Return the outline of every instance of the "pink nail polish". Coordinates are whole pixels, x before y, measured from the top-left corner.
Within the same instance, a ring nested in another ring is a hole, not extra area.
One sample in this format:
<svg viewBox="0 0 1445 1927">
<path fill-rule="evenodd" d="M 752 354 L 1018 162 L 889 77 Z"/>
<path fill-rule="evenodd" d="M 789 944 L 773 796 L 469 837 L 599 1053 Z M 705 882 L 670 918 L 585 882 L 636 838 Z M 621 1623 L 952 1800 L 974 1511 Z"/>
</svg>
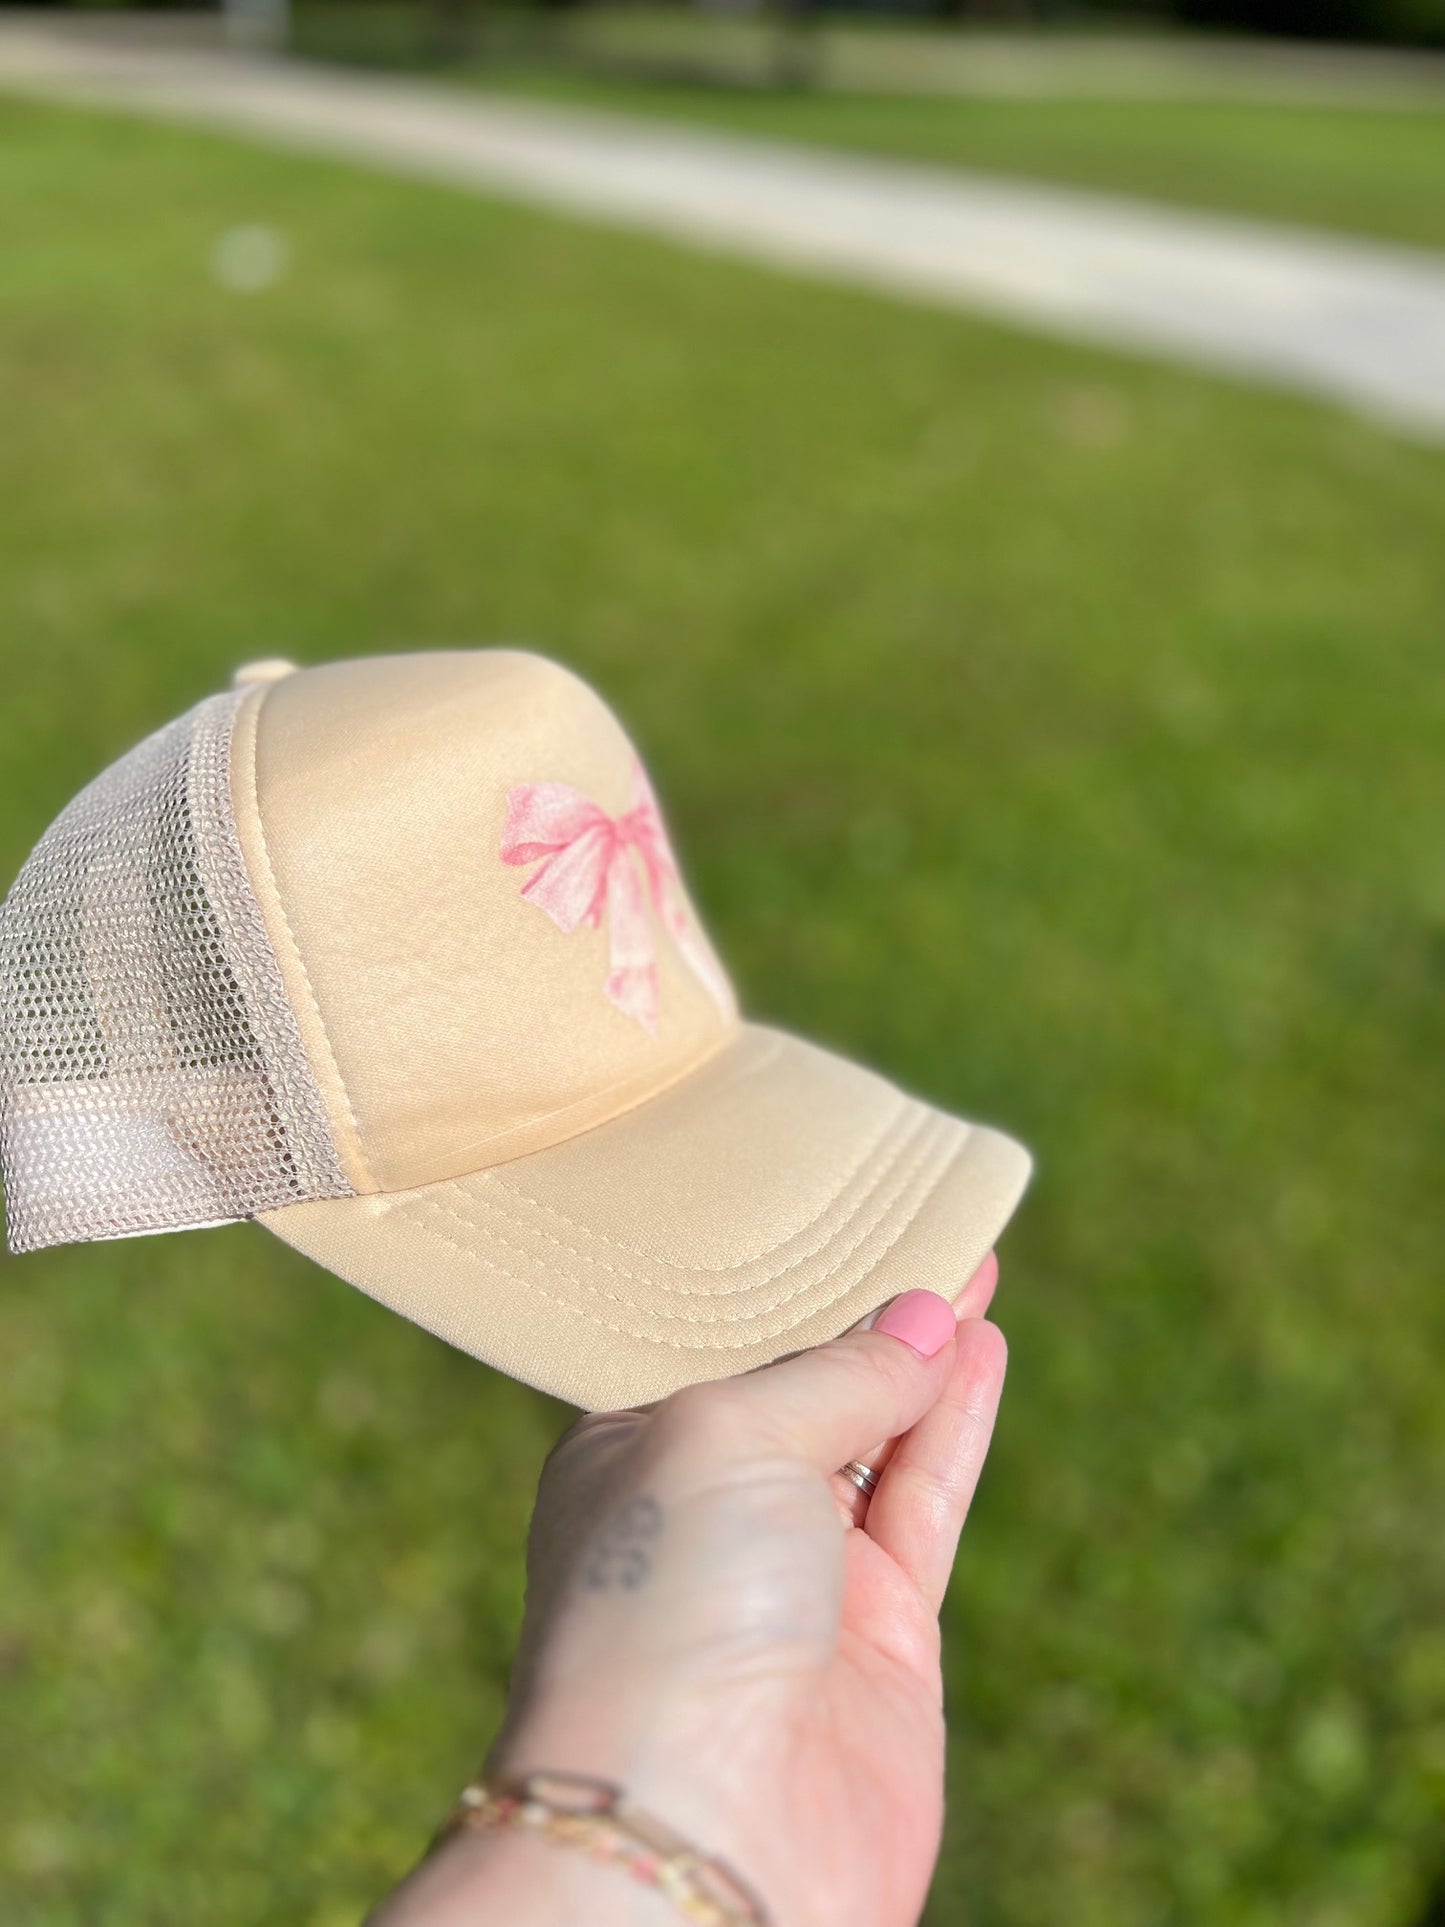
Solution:
<svg viewBox="0 0 1445 1927">
<path fill-rule="evenodd" d="M 901 1340 L 922 1357 L 931 1357 L 941 1350 L 955 1332 L 956 1322 L 953 1308 L 945 1298 L 928 1290 L 918 1289 L 906 1292 L 888 1304 L 876 1319 L 873 1329 Z"/>
</svg>

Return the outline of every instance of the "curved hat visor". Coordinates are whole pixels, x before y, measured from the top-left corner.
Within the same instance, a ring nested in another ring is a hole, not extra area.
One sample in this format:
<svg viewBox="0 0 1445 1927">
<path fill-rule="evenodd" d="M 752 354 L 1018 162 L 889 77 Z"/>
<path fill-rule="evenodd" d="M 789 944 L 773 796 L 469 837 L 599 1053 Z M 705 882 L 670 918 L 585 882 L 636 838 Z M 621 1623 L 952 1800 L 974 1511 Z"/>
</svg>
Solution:
<svg viewBox="0 0 1445 1927">
<path fill-rule="evenodd" d="M 701 1067 L 639 1107 L 558 1145 L 464 1177 L 403 1191 L 295 1204 L 259 1214 L 264 1226 L 335 1273 L 445 1340 L 508 1373 L 586 1409 L 619 1408 L 662 1397 L 688 1383 L 738 1373 L 837 1335 L 896 1293 L 921 1285 L 955 1296 L 1001 1233 L 1026 1185 L 1031 1163 L 1022 1147 L 997 1131 L 953 1118 L 906 1096 L 873 1073 L 788 1035 L 748 1024 Z"/>
</svg>

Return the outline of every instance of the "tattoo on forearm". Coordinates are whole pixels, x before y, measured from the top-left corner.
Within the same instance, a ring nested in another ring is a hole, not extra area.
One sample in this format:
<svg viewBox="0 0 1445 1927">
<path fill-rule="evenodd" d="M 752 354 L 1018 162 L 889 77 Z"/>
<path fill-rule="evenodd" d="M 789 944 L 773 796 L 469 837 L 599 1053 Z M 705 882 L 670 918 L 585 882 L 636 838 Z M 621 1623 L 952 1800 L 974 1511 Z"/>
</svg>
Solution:
<svg viewBox="0 0 1445 1927">
<path fill-rule="evenodd" d="M 651 1570 L 653 1544 L 663 1528 L 664 1515 L 662 1506 L 652 1495 L 638 1495 L 628 1500 L 618 1513 L 600 1530 L 589 1549 L 582 1568 L 583 1584 L 592 1591 L 618 1587 L 634 1591 L 644 1584 Z"/>
</svg>

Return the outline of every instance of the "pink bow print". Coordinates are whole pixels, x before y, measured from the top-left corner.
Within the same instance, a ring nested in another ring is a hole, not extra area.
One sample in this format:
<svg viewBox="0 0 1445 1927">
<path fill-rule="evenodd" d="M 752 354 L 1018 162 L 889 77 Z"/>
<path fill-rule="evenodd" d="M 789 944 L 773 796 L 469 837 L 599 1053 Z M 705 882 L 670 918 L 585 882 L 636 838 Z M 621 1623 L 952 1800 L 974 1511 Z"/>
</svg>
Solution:
<svg viewBox="0 0 1445 1927">
<path fill-rule="evenodd" d="M 570 784 L 549 781 L 515 786 L 508 793 L 508 811 L 499 851 L 503 861 L 512 865 L 540 864 L 522 888 L 523 897 L 542 908 L 565 933 L 583 925 L 597 929 L 606 916 L 611 958 L 605 993 L 612 1003 L 655 1035 L 659 1011 L 656 959 L 647 902 L 697 977 L 727 1015 L 732 999 L 725 977 L 685 907 L 679 876 L 654 797 L 641 766 L 634 762 L 632 807 L 615 819 Z"/>
</svg>

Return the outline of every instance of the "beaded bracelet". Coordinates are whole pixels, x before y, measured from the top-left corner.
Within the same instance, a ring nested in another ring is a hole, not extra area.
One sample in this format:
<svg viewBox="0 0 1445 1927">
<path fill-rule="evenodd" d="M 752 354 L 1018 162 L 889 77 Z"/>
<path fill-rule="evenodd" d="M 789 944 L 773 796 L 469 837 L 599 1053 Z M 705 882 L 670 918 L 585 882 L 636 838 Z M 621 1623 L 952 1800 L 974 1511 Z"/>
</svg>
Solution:
<svg viewBox="0 0 1445 1927">
<path fill-rule="evenodd" d="M 598 1861 L 616 1863 L 642 1883 L 656 1887 L 697 1927 L 770 1927 L 765 1909 L 737 1875 L 718 1859 L 701 1855 L 668 1827 L 629 1805 L 620 1786 L 572 1772 L 541 1772 L 487 1775 L 467 1785 L 437 1836 L 437 1845 L 459 1830 L 524 1829 L 581 1849 Z"/>
</svg>

